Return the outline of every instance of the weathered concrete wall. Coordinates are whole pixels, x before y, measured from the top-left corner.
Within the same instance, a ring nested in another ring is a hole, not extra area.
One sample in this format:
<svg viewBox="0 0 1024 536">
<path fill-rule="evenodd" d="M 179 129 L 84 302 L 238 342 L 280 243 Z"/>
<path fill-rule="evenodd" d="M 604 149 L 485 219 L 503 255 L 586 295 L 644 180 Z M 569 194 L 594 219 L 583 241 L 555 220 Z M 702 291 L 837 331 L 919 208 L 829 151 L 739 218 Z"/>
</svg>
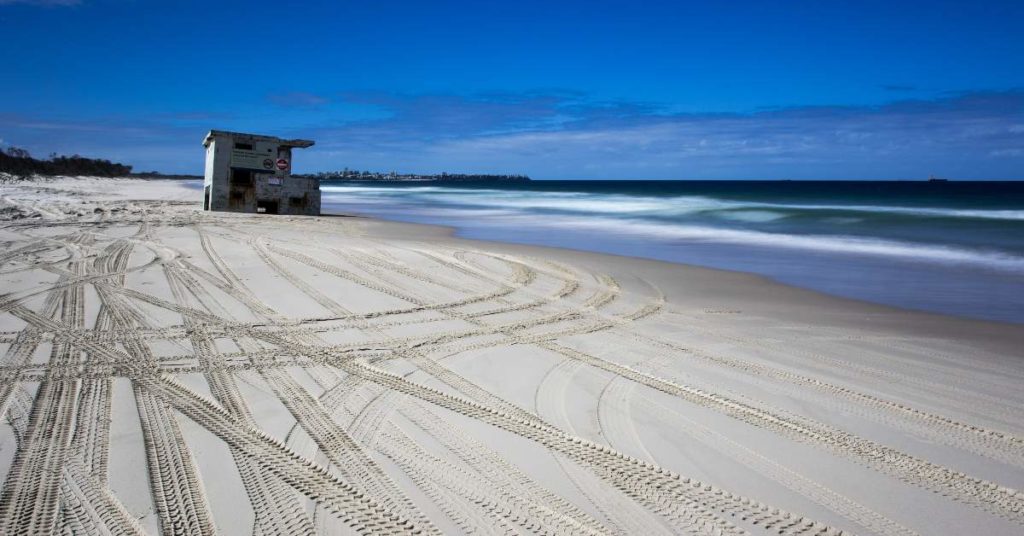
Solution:
<svg viewBox="0 0 1024 536">
<path fill-rule="evenodd" d="M 210 198 L 210 210 L 228 210 L 228 182 L 230 174 L 230 153 L 232 143 L 230 139 L 216 138 L 207 147 L 206 171 L 204 177 L 204 189 L 209 186 Z"/>
<path fill-rule="evenodd" d="M 256 205 L 269 201 L 277 203 L 277 213 L 295 215 L 320 215 L 320 200 L 319 179 L 288 177 L 280 177 L 273 175 L 257 175 L 255 182 L 255 201 Z"/>
<path fill-rule="evenodd" d="M 293 148 L 264 140 L 250 139 L 244 137 L 214 136 L 208 145 L 204 186 L 209 188 L 209 209 L 217 211 L 246 212 L 262 212 L 298 215 L 320 215 L 319 179 L 297 178 L 290 177 Z M 261 165 L 262 170 L 249 168 L 241 171 L 232 168 L 232 153 L 236 143 L 244 143 L 252 146 L 250 152 L 264 154 L 272 166 Z M 285 169 L 278 169 L 277 163 L 280 158 L 289 163 Z"/>
</svg>

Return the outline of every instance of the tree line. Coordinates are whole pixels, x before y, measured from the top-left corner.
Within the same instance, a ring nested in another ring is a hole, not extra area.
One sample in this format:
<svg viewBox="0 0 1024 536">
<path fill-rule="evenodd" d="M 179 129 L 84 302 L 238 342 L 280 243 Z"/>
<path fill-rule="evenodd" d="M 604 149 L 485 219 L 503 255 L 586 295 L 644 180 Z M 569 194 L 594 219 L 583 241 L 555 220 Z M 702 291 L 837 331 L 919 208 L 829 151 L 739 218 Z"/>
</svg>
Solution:
<svg viewBox="0 0 1024 536">
<path fill-rule="evenodd" d="M 87 158 L 76 154 L 71 156 L 52 154 L 45 160 L 32 157 L 27 150 L 14 147 L 10 147 L 6 149 L 0 149 L 0 172 L 6 173 L 19 177 L 25 177 L 36 175 L 57 176 L 55 175 L 116 177 L 129 175 L 132 171 L 132 166 L 114 162 L 104 159 Z"/>
</svg>

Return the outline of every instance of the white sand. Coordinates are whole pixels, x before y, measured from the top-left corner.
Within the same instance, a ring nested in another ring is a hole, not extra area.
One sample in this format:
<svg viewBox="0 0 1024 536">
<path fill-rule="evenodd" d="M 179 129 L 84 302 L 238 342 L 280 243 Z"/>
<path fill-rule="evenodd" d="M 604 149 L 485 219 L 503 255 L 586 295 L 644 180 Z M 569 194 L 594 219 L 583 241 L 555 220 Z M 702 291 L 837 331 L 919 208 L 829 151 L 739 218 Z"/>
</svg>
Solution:
<svg viewBox="0 0 1024 536">
<path fill-rule="evenodd" d="M 745 275 L 619 257 L 453 239 L 445 229 L 343 217 L 302 218 L 206 213 L 198 210 L 201 192 L 179 182 L 72 178 L 0 184 L 0 480 L 0 534 L 42 533 L 121 534 L 351 534 L 355 532 L 709 534 L 1021 534 L 1024 526 L 1024 331 L 1020 327 L 913 313 L 824 296 Z"/>
</svg>

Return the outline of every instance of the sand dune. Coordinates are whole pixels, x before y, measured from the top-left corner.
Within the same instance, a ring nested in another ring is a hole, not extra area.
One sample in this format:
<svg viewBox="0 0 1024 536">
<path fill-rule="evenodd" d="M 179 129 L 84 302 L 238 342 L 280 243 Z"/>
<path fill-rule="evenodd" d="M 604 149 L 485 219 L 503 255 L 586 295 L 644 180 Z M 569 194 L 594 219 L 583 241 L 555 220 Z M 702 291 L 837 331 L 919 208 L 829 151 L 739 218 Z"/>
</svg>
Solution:
<svg viewBox="0 0 1024 536">
<path fill-rule="evenodd" d="M 1024 335 L 1018 326 L 945 318 L 826 297 L 745 275 L 618 257 L 454 239 L 443 229 L 346 217 L 275 217 L 201 212 L 198 192 L 179 182 L 70 178 L 0 184 L 0 480 L 0 534 L 354 534 L 411 533 L 706 534 L 1020 534 L 1024 523 Z"/>
</svg>

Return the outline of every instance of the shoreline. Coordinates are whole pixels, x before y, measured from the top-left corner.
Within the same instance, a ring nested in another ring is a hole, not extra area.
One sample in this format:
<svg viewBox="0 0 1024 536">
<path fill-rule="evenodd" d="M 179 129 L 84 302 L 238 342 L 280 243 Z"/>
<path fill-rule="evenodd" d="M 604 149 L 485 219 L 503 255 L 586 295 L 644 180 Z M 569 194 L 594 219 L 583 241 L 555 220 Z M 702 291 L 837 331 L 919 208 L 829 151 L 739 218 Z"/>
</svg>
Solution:
<svg viewBox="0 0 1024 536">
<path fill-rule="evenodd" d="M 989 324 L 1019 329 L 1024 325 L 1024 321 L 1017 322 L 988 319 L 915 309 L 834 294 L 781 281 L 769 276 L 750 271 L 737 270 L 645 257 L 567 247 L 504 241 L 461 236 L 457 226 L 451 225 L 400 221 L 354 212 L 348 213 L 328 212 L 321 216 L 351 217 L 388 224 L 441 229 L 447 238 L 483 244 L 499 248 L 503 247 L 531 249 L 554 252 L 562 251 L 571 254 L 593 255 L 647 262 L 683 267 L 687 269 L 717 273 L 748 276 L 754 280 L 767 284 L 775 285 L 796 291 L 806 292 L 818 297 L 837 300 L 836 307 L 864 307 L 864 314 L 906 314 L 919 315 L 925 318 L 932 317 L 936 320 L 961 321 L 983 325 Z"/>
<path fill-rule="evenodd" d="M 957 197 L 945 191 L 941 200 L 920 208 L 914 200 L 932 195 L 918 187 L 904 188 L 897 183 L 885 183 L 892 199 L 875 192 L 862 200 L 864 186 L 823 184 L 809 188 L 747 188 L 737 183 L 717 183 L 691 187 L 677 181 L 663 187 L 620 181 L 606 188 L 592 180 L 578 189 L 565 181 L 551 186 L 512 187 L 482 191 L 437 186 L 424 189 L 365 185 L 324 186 L 324 209 L 400 221 L 454 226 L 461 237 L 578 249 L 755 273 L 792 285 L 834 295 L 907 309 L 1024 325 L 1024 307 L 1011 297 L 1024 292 L 1024 259 L 1016 230 L 1023 224 L 1018 210 L 996 210 L 991 188 L 975 188 Z M 835 193 L 834 203 L 820 198 Z M 962 205 L 945 205 L 956 197 Z"/>
<path fill-rule="evenodd" d="M 0 369 L 12 387 L 0 428 L 0 480 L 11 509 L 38 495 L 47 503 L 1 519 L 52 527 L 125 528 L 155 534 L 181 520 L 224 533 L 302 529 L 319 533 L 369 527 L 457 534 L 515 529 L 600 534 L 674 534 L 701 527 L 753 534 L 1018 534 L 1024 519 L 1024 400 L 1024 333 L 1017 326 L 903 310 L 821 294 L 750 274 L 624 256 L 460 238 L 449 227 L 349 216 L 299 217 L 203 212 L 194 189 L 171 181 L 71 179 L 3 188 L 1 207 Z M 44 463 L 74 470 L 40 475 L 34 469 Z"/>
</svg>

